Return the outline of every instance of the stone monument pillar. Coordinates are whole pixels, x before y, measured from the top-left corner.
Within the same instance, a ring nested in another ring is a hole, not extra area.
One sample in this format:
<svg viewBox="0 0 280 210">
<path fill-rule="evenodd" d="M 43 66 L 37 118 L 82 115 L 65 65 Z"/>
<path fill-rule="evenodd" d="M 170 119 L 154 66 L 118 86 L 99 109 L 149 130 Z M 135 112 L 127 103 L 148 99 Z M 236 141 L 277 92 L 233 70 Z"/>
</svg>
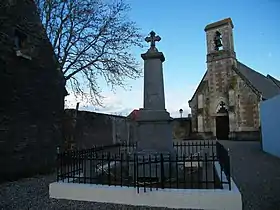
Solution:
<svg viewBox="0 0 280 210">
<path fill-rule="evenodd" d="M 166 111 L 165 106 L 164 86 L 163 77 L 163 69 L 162 64 L 165 60 L 163 53 L 158 51 L 155 46 L 155 42 L 161 40 L 160 36 L 155 36 L 155 32 L 151 31 L 150 36 L 144 40 L 151 43 L 151 45 L 147 52 L 140 55 L 144 61 L 144 107 L 139 110 L 138 115 L 137 121 L 138 125 L 137 133 L 138 137 L 138 152 L 151 153 L 168 153 L 173 152 L 172 129 L 170 122 L 170 114 Z"/>
<path fill-rule="evenodd" d="M 169 171 L 169 165 L 168 160 L 175 152 L 173 148 L 172 129 L 170 122 L 171 122 L 170 114 L 165 110 L 165 104 L 163 74 L 163 69 L 162 64 L 165 60 L 163 53 L 158 51 L 154 43 L 162 39 L 152 31 L 149 36 L 144 40 L 147 42 L 151 42 L 151 45 L 147 52 L 140 55 L 144 61 L 144 108 L 139 109 L 136 121 L 137 125 L 137 149 L 134 154 L 138 156 L 138 180 L 145 179 L 159 179 L 163 176 L 162 171 L 163 166 L 158 163 L 152 163 L 152 168 L 148 160 L 156 161 L 163 157 L 166 162 L 164 168 L 164 172 L 165 176 L 169 176 L 165 173 Z"/>
</svg>

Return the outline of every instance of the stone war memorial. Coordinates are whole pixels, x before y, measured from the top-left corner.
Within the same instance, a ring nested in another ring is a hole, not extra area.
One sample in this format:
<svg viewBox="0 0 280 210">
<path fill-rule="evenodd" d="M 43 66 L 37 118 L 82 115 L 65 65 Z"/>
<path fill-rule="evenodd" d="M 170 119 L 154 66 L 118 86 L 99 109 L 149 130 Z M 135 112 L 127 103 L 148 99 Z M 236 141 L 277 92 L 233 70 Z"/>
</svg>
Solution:
<svg viewBox="0 0 280 210">
<path fill-rule="evenodd" d="M 169 158 L 174 152 L 172 137 L 172 128 L 170 122 L 171 121 L 170 114 L 166 111 L 165 106 L 164 86 L 163 75 L 163 69 L 162 64 L 165 60 L 163 53 L 158 51 L 154 43 L 161 40 L 160 36 L 155 36 L 155 32 L 153 30 L 145 40 L 145 41 L 151 43 L 151 45 L 147 52 L 141 55 L 141 56 L 144 61 L 144 108 L 140 109 L 138 113 L 138 119 L 136 120 L 138 124 L 137 139 L 138 146 L 135 155 L 139 159 L 138 161 L 140 173 L 140 179 L 154 178 L 156 181 L 160 175 L 155 175 L 155 171 L 158 166 L 158 163 L 153 164 L 150 169 L 149 164 L 145 164 L 149 158 L 154 161 L 163 157 L 164 159 Z M 145 166 L 145 173 L 143 170 Z M 151 173 L 151 177 L 149 177 Z"/>
<path fill-rule="evenodd" d="M 167 208 L 216 209 L 241 210 L 242 206 L 241 195 L 239 191 L 231 177 L 230 157 L 228 151 L 216 140 L 189 141 L 179 143 L 173 142 L 172 133 L 171 117 L 165 107 L 165 101 L 163 71 L 164 54 L 156 48 L 156 43 L 162 40 L 153 30 L 145 40 L 150 46 L 146 53 L 141 54 L 144 64 L 144 91 L 143 108 L 138 109 L 133 132 L 133 141 L 111 144 L 113 145 L 98 146 L 88 149 L 67 151 L 57 154 L 57 180 L 49 185 L 49 192 L 50 198 L 75 200 L 133 205 L 138 206 L 167 207 Z"/>
</svg>

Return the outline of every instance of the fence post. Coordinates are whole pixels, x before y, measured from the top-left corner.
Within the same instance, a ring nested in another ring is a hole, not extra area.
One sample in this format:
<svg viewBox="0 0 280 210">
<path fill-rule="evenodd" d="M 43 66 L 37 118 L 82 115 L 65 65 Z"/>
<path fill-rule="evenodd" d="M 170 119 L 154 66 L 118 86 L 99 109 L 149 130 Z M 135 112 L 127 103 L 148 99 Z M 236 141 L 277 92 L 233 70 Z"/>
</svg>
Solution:
<svg viewBox="0 0 280 210">
<path fill-rule="evenodd" d="M 111 159 L 111 154 L 109 151 L 108 153 L 107 156 L 108 154 L 107 159 L 108 163 L 107 164 L 108 168 L 107 171 L 108 175 L 107 173 L 108 178 L 107 176 L 108 180 L 108 184 L 110 187 L 111 183 L 111 172 L 110 168 L 111 170 L 110 166 L 111 162 L 110 163 Z"/>
<path fill-rule="evenodd" d="M 229 185 L 229 190 L 231 190 L 231 169 L 232 171 L 231 164 L 231 157 L 229 147 L 228 149 L 228 177 L 229 175 L 228 179 Z"/>
<path fill-rule="evenodd" d="M 140 172 L 144 175 L 142 175 L 143 179 L 143 182 L 144 192 L 146 192 L 146 185 L 145 180 L 146 182 L 145 178 L 147 177 L 146 174 L 146 164 L 145 157 L 143 154 L 142 159 L 142 167 L 143 165 L 142 170 L 144 171 Z"/>
<path fill-rule="evenodd" d="M 161 188 L 164 189 L 164 165 L 163 154 L 160 154 L 160 158 L 161 172 Z"/>
<path fill-rule="evenodd" d="M 208 189 L 208 172 L 207 174 L 208 170 L 208 162 L 207 155 L 205 152 L 204 157 L 205 161 L 204 159 L 205 163 L 205 173 L 206 181 L 205 179 L 206 189 Z"/>
<path fill-rule="evenodd" d="M 57 170 L 56 171 L 57 175 L 56 173 L 57 177 L 57 183 L 59 180 L 60 175 L 59 177 L 59 174 L 61 173 L 58 173 L 62 171 L 61 170 L 59 167 L 61 165 L 60 162 L 60 155 L 59 157 L 60 153 L 60 148 L 58 145 L 56 152 L 56 160 Z"/>
</svg>

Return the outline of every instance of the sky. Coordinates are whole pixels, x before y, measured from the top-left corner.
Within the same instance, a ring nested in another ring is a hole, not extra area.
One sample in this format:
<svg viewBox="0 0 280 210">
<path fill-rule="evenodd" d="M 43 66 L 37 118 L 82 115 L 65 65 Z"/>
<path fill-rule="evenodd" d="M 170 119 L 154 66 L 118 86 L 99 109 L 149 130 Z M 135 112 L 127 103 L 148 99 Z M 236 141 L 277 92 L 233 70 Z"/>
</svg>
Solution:
<svg viewBox="0 0 280 210">
<path fill-rule="evenodd" d="M 136 22 L 137 26 L 141 28 L 141 32 L 148 35 L 152 29 L 161 37 L 161 41 L 156 43 L 157 49 L 163 53 L 166 59 L 163 65 L 165 92 L 166 108 L 172 117 L 180 117 L 179 109 L 184 109 L 183 116 L 187 116 L 190 112 L 188 101 L 192 96 L 204 74 L 206 70 L 206 36 L 204 29 L 207 24 L 221 20 L 228 17 L 232 19 L 234 25 L 233 34 L 236 55 L 238 60 L 259 72 L 265 75 L 270 74 L 280 80 L 280 0 L 227 0 L 229 1 L 215 0 L 211 1 L 205 0 L 171 0 L 127 0 L 131 7 L 129 14 L 130 19 Z M 104 96 L 103 107 L 95 107 L 77 98 L 72 94 L 66 97 L 66 108 L 75 108 L 76 102 L 80 102 L 80 110 L 93 111 L 112 114 L 127 115 L 134 109 L 138 109 L 143 107 L 143 78 L 136 80 L 128 80 L 129 90 L 118 88 L 113 92 L 106 85 L 101 83 L 102 95 Z M 147 52 L 148 44 L 144 49 L 135 49 L 133 53 L 142 65 L 144 64 L 139 54 Z"/>
</svg>

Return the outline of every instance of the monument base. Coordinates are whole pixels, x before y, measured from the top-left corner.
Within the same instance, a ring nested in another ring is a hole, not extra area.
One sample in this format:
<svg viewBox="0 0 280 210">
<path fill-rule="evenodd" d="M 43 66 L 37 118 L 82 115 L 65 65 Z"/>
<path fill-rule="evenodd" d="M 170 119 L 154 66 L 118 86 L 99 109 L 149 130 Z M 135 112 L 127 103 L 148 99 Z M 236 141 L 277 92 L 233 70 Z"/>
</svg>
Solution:
<svg viewBox="0 0 280 210">
<path fill-rule="evenodd" d="M 174 161 L 176 154 L 173 146 L 171 120 L 169 113 L 165 110 L 158 110 L 140 109 L 138 113 L 137 124 L 137 150 L 132 154 L 135 162 L 130 165 L 130 175 L 138 181 L 155 181 L 157 182 L 163 179 L 172 177 L 172 174 L 174 170 Z"/>
<path fill-rule="evenodd" d="M 143 152 L 148 151 L 146 152 L 167 153 L 173 153 L 173 147 L 172 132 L 171 119 L 169 113 L 165 110 L 154 110 L 140 109 L 138 113 L 137 126 L 137 152 Z"/>
<path fill-rule="evenodd" d="M 134 160 L 132 164 L 131 162 L 129 168 L 130 169 L 129 173 L 131 177 L 139 183 L 139 182 L 143 182 L 150 183 L 155 182 L 166 181 L 174 176 L 176 172 L 175 164 L 175 152 L 173 153 L 159 153 L 144 151 L 140 152 L 136 152 L 132 155 Z"/>
</svg>

